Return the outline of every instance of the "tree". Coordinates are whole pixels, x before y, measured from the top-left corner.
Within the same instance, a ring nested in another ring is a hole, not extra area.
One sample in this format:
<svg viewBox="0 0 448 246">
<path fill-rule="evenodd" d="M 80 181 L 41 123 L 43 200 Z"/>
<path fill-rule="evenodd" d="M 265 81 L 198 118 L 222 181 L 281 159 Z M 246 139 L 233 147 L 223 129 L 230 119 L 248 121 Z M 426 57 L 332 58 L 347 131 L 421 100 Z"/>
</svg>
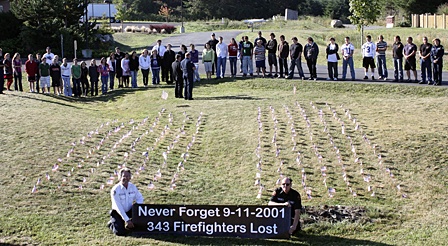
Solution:
<svg viewBox="0 0 448 246">
<path fill-rule="evenodd" d="M 159 15 L 163 16 L 166 20 L 167 23 L 168 21 L 170 16 L 173 11 L 172 9 L 165 4 L 161 6 L 160 5 Z"/>
<path fill-rule="evenodd" d="M 381 9 L 380 0 L 350 0 L 350 12 L 353 14 L 349 18 L 353 24 L 355 24 L 360 30 L 364 26 L 374 23 L 381 14 Z"/>
</svg>

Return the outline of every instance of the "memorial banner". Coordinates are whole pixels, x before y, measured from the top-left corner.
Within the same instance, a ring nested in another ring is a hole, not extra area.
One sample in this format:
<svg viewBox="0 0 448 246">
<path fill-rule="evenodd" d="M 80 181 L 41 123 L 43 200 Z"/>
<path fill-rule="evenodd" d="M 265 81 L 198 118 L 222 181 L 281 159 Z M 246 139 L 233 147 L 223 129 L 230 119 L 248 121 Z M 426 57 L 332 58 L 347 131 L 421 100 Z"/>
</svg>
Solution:
<svg viewBox="0 0 448 246">
<path fill-rule="evenodd" d="M 141 204 L 134 204 L 132 211 L 132 221 L 136 227 L 136 231 L 148 233 L 161 234 L 161 233 L 182 235 L 197 236 L 224 237 L 259 238 L 289 238 L 289 230 L 291 223 L 291 208 L 282 206 L 240 206 L 210 205 L 163 205 Z"/>
</svg>

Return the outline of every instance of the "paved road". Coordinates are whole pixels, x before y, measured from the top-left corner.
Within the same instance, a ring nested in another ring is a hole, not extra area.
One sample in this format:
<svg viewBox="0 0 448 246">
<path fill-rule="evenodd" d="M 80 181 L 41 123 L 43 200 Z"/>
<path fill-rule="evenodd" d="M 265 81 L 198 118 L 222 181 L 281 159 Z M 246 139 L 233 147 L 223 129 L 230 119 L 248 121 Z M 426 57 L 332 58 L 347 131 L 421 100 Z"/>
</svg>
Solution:
<svg viewBox="0 0 448 246">
<path fill-rule="evenodd" d="M 162 44 L 172 43 L 174 51 L 178 51 L 180 44 L 184 44 L 188 46 L 193 43 L 199 51 L 200 60 L 201 60 L 204 43 L 208 41 L 212 32 L 199 32 L 195 33 L 187 33 L 170 36 L 162 40 Z M 356 78 L 356 83 L 389 84 L 400 84 L 414 86 L 428 86 L 426 85 L 421 85 L 417 83 L 408 83 L 404 82 L 400 83 L 392 82 L 393 76 L 392 60 L 389 58 L 388 63 L 389 80 L 385 81 L 383 80 L 363 80 L 364 76 L 364 68 L 355 68 Z M 243 32 L 241 31 L 217 31 L 215 33 L 216 37 L 222 36 L 225 43 L 228 43 L 232 37 L 236 37 Z M 318 65 L 317 68 L 318 80 L 325 80 L 328 76 L 327 67 L 322 65 Z M 444 71 L 442 77 L 444 79 L 443 86 L 448 88 L 448 72 Z M 309 75 L 306 63 L 301 63 L 306 77 Z M 199 71 L 201 75 L 205 74 L 204 66 L 200 62 Z M 229 62 L 227 60 L 226 77 L 229 76 L 230 72 Z M 339 69 L 338 67 L 339 74 L 342 74 L 342 62 L 339 62 Z M 350 74 L 348 70 L 347 79 L 351 79 Z M 420 79 L 420 73 L 418 70 L 418 79 Z M 237 70 L 239 70 L 239 62 L 238 60 Z M 154 43 L 149 47 L 151 48 L 156 44 Z M 404 73 L 404 78 L 406 79 L 405 71 Z M 371 74 L 369 70 L 369 79 Z M 237 74 L 237 76 L 241 76 L 241 74 Z M 343 76 L 339 75 L 339 79 Z M 254 65 L 254 72 L 255 70 L 255 63 Z M 377 72 L 375 75 L 377 79 Z M 298 75 L 295 76 L 297 79 Z"/>
</svg>

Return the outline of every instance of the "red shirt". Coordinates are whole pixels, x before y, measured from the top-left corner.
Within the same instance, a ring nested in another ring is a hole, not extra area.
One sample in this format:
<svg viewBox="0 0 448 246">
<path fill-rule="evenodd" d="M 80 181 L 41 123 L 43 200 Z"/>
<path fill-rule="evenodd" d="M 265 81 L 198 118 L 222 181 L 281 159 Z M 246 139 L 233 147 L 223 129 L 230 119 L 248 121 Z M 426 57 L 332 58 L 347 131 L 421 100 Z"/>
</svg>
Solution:
<svg viewBox="0 0 448 246">
<path fill-rule="evenodd" d="M 238 45 L 236 44 L 232 44 L 232 43 L 228 45 L 228 51 L 229 57 L 236 57 L 238 52 Z"/>
<path fill-rule="evenodd" d="M 25 70 L 28 76 L 36 76 L 34 75 L 38 74 L 38 66 L 37 62 L 33 61 L 27 60 L 25 64 Z"/>
</svg>

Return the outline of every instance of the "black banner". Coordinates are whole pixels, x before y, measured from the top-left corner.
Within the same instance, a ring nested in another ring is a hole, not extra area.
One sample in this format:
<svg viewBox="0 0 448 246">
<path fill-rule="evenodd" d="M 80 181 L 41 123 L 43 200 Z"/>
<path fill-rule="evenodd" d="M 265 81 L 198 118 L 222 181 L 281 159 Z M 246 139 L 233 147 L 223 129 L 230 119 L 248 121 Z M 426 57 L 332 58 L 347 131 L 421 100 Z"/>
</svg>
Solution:
<svg viewBox="0 0 448 246">
<path fill-rule="evenodd" d="M 289 238 L 289 230 L 291 223 L 291 208 L 282 206 L 230 206 L 218 205 L 214 206 L 206 205 L 201 206 L 197 205 L 163 205 L 141 204 L 134 204 L 132 211 L 132 219 L 137 231 L 141 232 L 159 234 L 164 233 L 171 234 L 195 236 L 226 237 L 257 238 Z"/>
</svg>

